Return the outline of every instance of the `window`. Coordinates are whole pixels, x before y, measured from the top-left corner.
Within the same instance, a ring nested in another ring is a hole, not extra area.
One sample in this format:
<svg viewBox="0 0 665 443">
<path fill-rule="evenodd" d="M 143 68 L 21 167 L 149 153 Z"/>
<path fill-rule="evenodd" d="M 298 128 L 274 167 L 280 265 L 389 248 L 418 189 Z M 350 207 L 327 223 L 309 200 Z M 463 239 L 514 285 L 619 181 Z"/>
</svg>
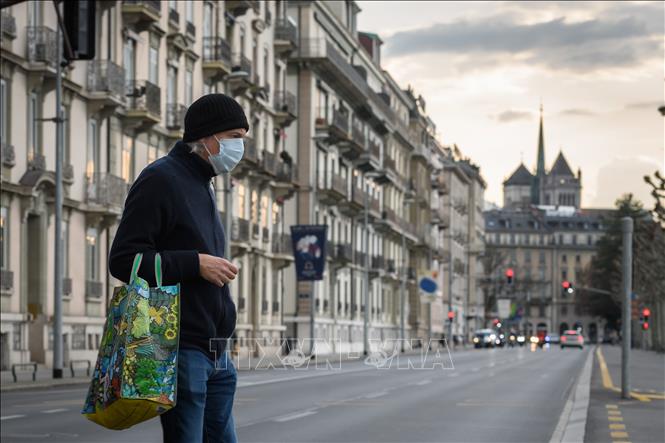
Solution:
<svg viewBox="0 0 665 443">
<path fill-rule="evenodd" d="M 531 252 L 530 250 L 526 250 L 525 252 L 524 250 L 524 256 L 526 264 L 531 262 Z"/>
<path fill-rule="evenodd" d="M 121 176 L 125 181 L 130 182 L 133 178 L 133 160 L 134 140 L 132 137 L 126 136 L 123 136 L 124 140 L 121 156 Z"/>
<path fill-rule="evenodd" d="M 90 182 L 93 180 L 94 173 L 99 169 L 99 157 L 98 134 L 98 125 L 96 120 L 90 119 L 88 123 L 87 157 L 86 166 L 86 176 Z"/>
<path fill-rule="evenodd" d="M 27 2 L 28 6 L 28 26 L 37 26 L 41 25 L 41 2 L 34 1 Z"/>
<path fill-rule="evenodd" d="M 578 265 L 581 261 L 581 257 L 580 255 L 576 255 L 575 260 L 575 261 Z"/>
<path fill-rule="evenodd" d="M 263 85 L 269 88 L 269 52 L 267 48 L 264 48 L 263 65 L 263 72 L 264 70 L 263 79 Z M 267 3 L 266 6 L 267 8 Z"/>
<path fill-rule="evenodd" d="M 242 183 L 237 186 L 238 198 L 237 200 L 238 204 L 238 217 L 243 218 L 245 218 L 245 187 Z"/>
<path fill-rule="evenodd" d="M 275 231 L 277 230 L 277 226 L 280 222 L 280 213 L 279 209 L 280 209 L 279 205 L 273 201 L 272 206 L 272 222 Z"/>
<path fill-rule="evenodd" d="M 562 261 L 563 263 L 567 263 L 567 258 L 566 254 L 563 254 L 562 257 Z"/>
<path fill-rule="evenodd" d="M 129 84 L 135 80 L 135 65 L 136 43 L 132 38 L 127 38 L 124 45 L 123 52 L 123 66 L 125 70 L 125 76 L 126 84 Z"/>
<path fill-rule="evenodd" d="M 317 117 L 327 121 L 328 117 L 328 109 L 329 105 L 328 100 L 328 92 L 321 88 L 317 88 Z"/>
<path fill-rule="evenodd" d="M 153 162 L 157 159 L 157 147 L 152 144 L 151 143 L 148 147 L 147 154 L 147 160 L 148 164 L 149 164 Z"/>
<path fill-rule="evenodd" d="M 170 104 L 176 103 L 177 97 L 177 69 L 173 66 L 169 65 L 167 69 L 167 103 Z"/>
<path fill-rule="evenodd" d="M 185 102 L 184 104 L 188 106 L 192 103 L 193 99 L 193 74 L 191 64 L 185 72 Z"/>
<path fill-rule="evenodd" d="M 214 34 L 213 23 L 214 13 L 212 4 L 207 1 L 204 5 L 204 10 L 203 33 L 204 38 L 213 36 Z"/>
<path fill-rule="evenodd" d="M 9 227 L 8 220 L 9 208 L 6 206 L 0 206 L 0 211 L 0 269 L 9 269 Z"/>
<path fill-rule="evenodd" d="M 38 138 L 39 134 L 38 131 L 39 105 L 37 92 L 33 91 L 29 93 L 28 108 L 28 160 L 30 161 L 34 160 L 35 156 L 41 153 L 40 144 Z"/>
<path fill-rule="evenodd" d="M 567 270 L 565 269 L 564 268 L 561 272 L 561 277 L 562 281 L 565 280 L 567 280 Z"/>
<path fill-rule="evenodd" d="M 8 92 L 7 83 L 4 78 L 0 78 L 0 139 L 3 145 L 4 144 L 9 142 L 7 132 L 9 126 L 8 123 Z"/>
<path fill-rule="evenodd" d="M 186 2 L 186 21 L 189 23 L 193 23 L 194 21 L 193 15 L 194 3 L 192 0 L 190 0 Z"/>
<path fill-rule="evenodd" d="M 263 195 L 261 198 L 261 224 L 264 228 L 268 228 L 268 199 L 267 195 Z"/>
<path fill-rule="evenodd" d="M 251 215 L 250 213 L 252 223 L 254 224 L 258 224 L 259 222 L 258 218 L 259 216 L 258 203 L 259 205 L 258 198 L 258 192 L 254 189 L 251 194 Z"/>
<path fill-rule="evenodd" d="M 72 350 L 86 350 L 86 340 L 85 325 L 72 325 Z"/>
<path fill-rule="evenodd" d="M 539 316 L 541 317 L 545 317 L 546 312 L 545 311 L 546 306 L 543 304 L 541 304 L 538 306 L 539 310 Z"/>
<path fill-rule="evenodd" d="M 578 235 L 574 234 L 572 236 L 572 243 L 573 245 L 577 245 L 577 236 Z"/>
<path fill-rule="evenodd" d="M 149 81 L 154 84 L 159 84 L 159 78 L 158 80 L 159 70 L 159 41 L 158 37 L 156 38 L 151 35 L 151 43 L 149 49 Z"/>
<path fill-rule="evenodd" d="M 86 232 L 86 280 L 93 281 L 98 281 L 99 277 L 99 266 L 98 233 L 97 228 L 89 227 Z"/>
</svg>

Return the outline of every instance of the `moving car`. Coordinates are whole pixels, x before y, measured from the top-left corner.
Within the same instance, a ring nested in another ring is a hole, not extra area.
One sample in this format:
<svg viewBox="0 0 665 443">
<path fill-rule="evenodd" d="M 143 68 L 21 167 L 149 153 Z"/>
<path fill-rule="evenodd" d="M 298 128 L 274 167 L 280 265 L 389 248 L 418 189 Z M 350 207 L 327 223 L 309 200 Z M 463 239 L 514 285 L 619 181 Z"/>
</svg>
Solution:
<svg viewBox="0 0 665 443">
<path fill-rule="evenodd" d="M 566 330 L 562 336 L 561 334 L 560 341 L 560 346 L 562 350 L 566 347 L 578 347 L 583 350 L 584 338 L 578 331 L 574 330 Z"/>
<path fill-rule="evenodd" d="M 549 340 L 550 344 L 559 344 L 560 342 L 560 335 L 555 333 L 551 333 L 553 334 L 549 334 Z"/>
<path fill-rule="evenodd" d="M 498 339 L 495 332 L 490 329 L 482 329 L 475 331 L 473 339 L 474 347 L 477 348 L 483 348 L 494 347 Z"/>
</svg>

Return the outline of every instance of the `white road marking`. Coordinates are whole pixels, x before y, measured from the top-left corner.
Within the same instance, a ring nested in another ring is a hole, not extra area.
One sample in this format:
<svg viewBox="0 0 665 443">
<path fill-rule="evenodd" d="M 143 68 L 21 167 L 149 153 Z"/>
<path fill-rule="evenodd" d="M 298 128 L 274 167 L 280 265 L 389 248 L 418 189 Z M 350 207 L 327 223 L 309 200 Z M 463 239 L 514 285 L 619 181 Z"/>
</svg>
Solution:
<svg viewBox="0 0 665 443">
<path fill-rule="evenodd" d="M 307 416 L 311 415 L 316 414 L 316 411 L 306 411 L 302 412 L 288 415 L 273 419 L 273 421 L 278 422 L 284 422 L 293 420 Z"/>
<path fill-rule="evenodd" d="M 67 408 L 56 408 L 58 409 L 53 409 L 41 411 L 42 413 L 49 414 L 53 413 L 69 411 L 68 410 Z"/>
<path fill-rule="evenodd" d="M 427 380 L 423 380 L 416 383 L 414 384 L 418 386 L 423 386 L 431 383 L 432 381 L 428 379 Z"/>
<path fill-rule="evenodd" d="M 344 375 L 348 374 L 376 370 L 372 367 L 358 369 L 345 371 L 335 370 L 317 371 L 312 374 L 304 375 L 306 371 L 302 371 L 301 374 L 293 377 L 288 377 L 274 378 L 256 381 L 240 381 L 236 384 L 238 388 L 248 387 L 290 381 L 297 381 L 309 378 L 321 377 L 322 376 Z"/>
<path fill-rule="evenodd" d="M 25 415 L 21 414 L 15 414 L 13 415 L 4 416 L 0 417 L 1 422 L 2 421 L 12 419 L 25 417 Z"/>
</svg>

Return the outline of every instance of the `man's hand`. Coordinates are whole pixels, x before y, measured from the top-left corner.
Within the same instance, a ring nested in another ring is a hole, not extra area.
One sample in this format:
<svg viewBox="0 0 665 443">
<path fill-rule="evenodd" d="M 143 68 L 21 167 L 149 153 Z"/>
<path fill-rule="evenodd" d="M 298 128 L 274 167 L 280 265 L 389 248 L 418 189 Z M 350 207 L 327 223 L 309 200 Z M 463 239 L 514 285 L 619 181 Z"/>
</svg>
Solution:
<svg viewBox="0 0 665 443">
<path fill-rule="evenodd" d="M 205 254 L 199 254 L 199 265 L 201 277 L 214 284 L 221 287 L 228 283 L 235 278 L 238 272 L 238 268 L 229 261 L 223 258 Z"/>
</svg>

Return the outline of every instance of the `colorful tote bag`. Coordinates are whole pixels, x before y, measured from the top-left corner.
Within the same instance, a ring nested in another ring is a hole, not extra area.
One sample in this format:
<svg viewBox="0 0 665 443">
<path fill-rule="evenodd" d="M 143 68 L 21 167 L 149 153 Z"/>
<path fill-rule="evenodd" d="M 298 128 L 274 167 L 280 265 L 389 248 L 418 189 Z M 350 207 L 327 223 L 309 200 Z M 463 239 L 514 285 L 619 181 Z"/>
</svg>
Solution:
<svg viewBox="0 0 665 443">
<path fill-rule="evenodd" d="M 157 287 L 149 288 L 148 283 L 137 275 L 142 256 L 139 252 L 134 259 L 129 284 L 115 288 L 108 314 L 96 364 L 82 414 L 92 421 L 110 429 L 125 429 L 156 416 L 174 407 L 176 403 L 177 381 L 177 362 L 180 316 L 180 285 L 162 286 L 161 258 L 158 253 L 155 257 L 155 272 Z"/>
</svg>

